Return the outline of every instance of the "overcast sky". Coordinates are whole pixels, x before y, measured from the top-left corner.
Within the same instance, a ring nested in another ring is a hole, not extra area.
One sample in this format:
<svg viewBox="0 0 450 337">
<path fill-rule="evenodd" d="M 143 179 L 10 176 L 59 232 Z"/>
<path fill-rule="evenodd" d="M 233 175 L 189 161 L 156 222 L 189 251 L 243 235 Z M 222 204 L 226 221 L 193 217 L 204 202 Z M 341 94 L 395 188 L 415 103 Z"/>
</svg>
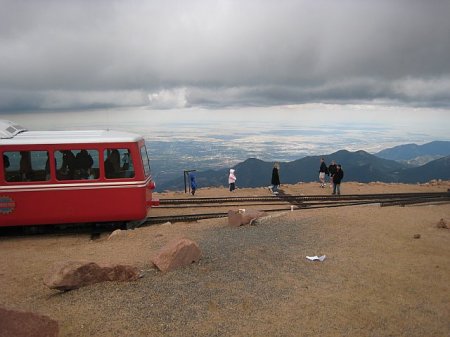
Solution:
<svg viewBox="0 0 450 337">
<path fill-rule="evenodd" d="M 53 111 L 60 114 L 91 109 L 138 108 L 163 110 L 204 109 L 212 111 L 231 108 L 319 104 L 373 106 L 434 109 L 450 114 L 450 1 L 380 0 L 303 0 L 255 0 L 123 1 L 103 0 L 41 1 L 0 0 L 0 115 L 29 114 L 34 116 Z"/>
</svg>

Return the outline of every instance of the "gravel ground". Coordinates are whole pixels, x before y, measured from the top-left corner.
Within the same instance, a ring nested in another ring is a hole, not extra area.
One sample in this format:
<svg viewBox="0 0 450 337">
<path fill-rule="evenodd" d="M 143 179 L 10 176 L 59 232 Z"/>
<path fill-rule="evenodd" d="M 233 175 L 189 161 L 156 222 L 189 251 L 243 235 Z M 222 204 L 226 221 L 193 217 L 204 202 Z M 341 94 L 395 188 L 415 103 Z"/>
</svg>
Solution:
<svg viewBox="0 0 450 337">
<path fill-rule="evenodd" d="M 86 307 L 88 299 L 89 313 L 86 324 L 80 326 L 83 335 L 101 335 L 122 336 L 127 335 L 127 331 L 133 331 L 132 336 L 239 336 L 243 330 L 256 331 L 254 325 L 265 326 L 261 333 L 267 330 L 267 322 L 260 316 L 261 312 L 268 313 L 274 310 L 296 294 L 297 288 L 279 279 L 292 277 L 307 289 L 308 279 L 313 271 L 304 270 L 305 265 L 298 260 L 298 247 L 316 249 L 313 238 L 308 238 L 302 229 L 307 224 L 285 219 L 280 223 L 280 217 L 255 226 L 235 228 L 226 227 L 204 230 L 201 237 L 190 235 L 202 249 L 203 257 L 200 263 L 191 267 L 164 274 L 157 272 L 153 269 L 146 269 L 144 278 L 135 283 L 121 284 L 100 284 L 70 292 L 54 295 L 49 298 L 49 305 L 54 305 L 63 311 L 68 302 L 74 307 Z M 109 323 L 93 324 L 97 321 L 103 322 L 107 318 Z M 120 303 L 120 309 L 110 303 Z M 119 321 L 121 326 L 110 327 Z M 73 336 L 80 332 L 74 331 Z"/>
<path fill-rule="evenodd" d="M 262 221 L 255 226 L 228 227 L 225 219 L 203 220 L 197 223 L 150 226 L 131 231 L 116 239 L 90 241 L 88 236 L 0 238 L 0 246 L 3 256 L 0 266 L 0 305 L 12 309 L 36 311 L 59 321 L 61 336 L 324 336 L 403 336 L 414 337 L 450 335 L 450 295 L 449 280 L 450 230 L 437 228 L 436 223 L 442 218 L 449 222 L 450 204 L 397 207 L 362 206 L 279 213 Z M 136 282 L 124 283 L 106 282 L 63 293 L 45 288 L 41 282 L 51 263 L 67 259 L 89 259 L 98 262 L 126 263 L 136 265 L 144 271 L 144 277 Z M 163 274 L 150 267 L 150 257 L 162 246 L 175 237 L 188 237 L 198 243 L 204 254 L 200 262 L 189 267 Z M 324 262 L 309 262 L 305 255 L 328 255 Z M 414 234 L 421 234 L 421 239 L 414 239 Z"/>
</svg>

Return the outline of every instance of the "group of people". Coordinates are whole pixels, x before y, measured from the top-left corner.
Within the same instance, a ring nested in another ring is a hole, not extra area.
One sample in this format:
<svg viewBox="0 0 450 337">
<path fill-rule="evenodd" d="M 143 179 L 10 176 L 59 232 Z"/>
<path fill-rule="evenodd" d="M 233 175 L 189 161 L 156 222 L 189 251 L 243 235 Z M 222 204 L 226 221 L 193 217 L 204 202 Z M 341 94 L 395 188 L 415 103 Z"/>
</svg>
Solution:
<svg viewBox="0 0 450 337">
<path fill-rule="evenodd" d="M 340 185 L 343 178 L 344 174 L 341 164 L 336 164 L 334 159 L 328 167 L 325 162 L 325 161 L 322 157 L 320 161 L 319 175 L 320 187 L 324 188 L 326 185 L 326 176 L 330 176 L 330 184 L 333 188 L 332 195 L 340 195 Z M 276 195 L 279 193 L 280 179 L 279 171 L 280 167 L 279 163 L 275 163 L 272 172 L 271 181 L 271 185 L 268 187 L 271 192 Z M 230 169 L 228 177 L 229 191 L 233 193 L 236 189 L 236 182 L 237 178 L 235 173 L 235 169 Z M 189 174 L 191 191 L 192 195 L 194 195 L 197 188 L 197 184 L 194 175 L 191 173 Z"/>
<path fill-rule="evenodd" d="M 323 189 L 326 185 L 325 177 L 330 175 L 330 183 L 333 188 L 332 195 L 340 195 L 340 185 L 343 178 L 344 174 L 341 164 L 336 164 L 334 159 L 328 167 L 327 166 L 323 158 L 321 158 L 319 172 L 319 177 L 320 185 Z M 279 193 L 280 179 L 279 171 L 280 167 L 279 163 L 275 163 L 272 170 L 271 183 L 269 190 L 275 195 Z M 230 169 L 228 180 L 230 193 L 234 191 L 236 187 L 236 180 L 235 169 Z"/>
<path fill-rule="evenodd" d="M 58 179 L 66 180 L 77 179 L 89 179 L 91 175 L 91 169 L 94 162 L 92 157 L 86 149 L 83 149 L 75 156 L 71 150 L 61 150 L 62 158 L 62 162 L 59 171 L 58 175 Z"/>
<path fill-rule="evenodd" d="M 340 195 L 340 185 L 343 178 L 344 174 L 341 164 L 336 164 L 334 160 L 331 163 L 327 168 L 324 158 L 321 158 L 320 162 L 319 175 L 320 187 L 324 188 L 326 185 L 326 176 L 330 176 L 330 184 L 333 188 L 332 195 Z"/>
<path fill-rule="evenodd" d="M 280 185 L 279 170 L 279 165 L 280 164 L 276 163 L 275 164 L 272 171 L 271 184 L 269 187 L 270 191 L 274 194 L 279 194 L 278 189 Z M 235 191 L 236 187 L 236 182 L 237 178 L 235 174 L 235 169 L 230 169 L 228 178 L 229 190 L 231 192 Z"/>
</svg>

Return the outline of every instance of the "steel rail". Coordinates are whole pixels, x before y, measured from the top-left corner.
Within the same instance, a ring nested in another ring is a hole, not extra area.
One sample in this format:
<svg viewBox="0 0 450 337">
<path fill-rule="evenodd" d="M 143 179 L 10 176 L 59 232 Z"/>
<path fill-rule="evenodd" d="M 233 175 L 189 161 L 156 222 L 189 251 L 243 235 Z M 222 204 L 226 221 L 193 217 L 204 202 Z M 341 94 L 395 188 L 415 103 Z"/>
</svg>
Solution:
<svg viewBox="0 0 450 337">
<path fill-rule="evenodd" d="M 450 196 L 446 195 L 445 196 L 408 199 L 400 199 L 388 200 L 384 199 L 361 200 L 357 200 L 342 202 L 342 200 L 335 200 L 338 202 L 324 203 L 303 203 L 296 205 L 293 209 L 289 208 L 264 209 L 263 212 L 276 212 L 306 209 L 328 208 L 363 205 L 378 204 L 381 206 L 389 206 L 426 203 L 433 203 L 450 202 Z M 228 212 L 219 212 L 217 213 L 185 214 L 169 216 L 164 216 L 148 217 L 144 224 L 151 224 L 167 222 L 186 222 L 212 218 L 220 218 L 228 216 Z"/>
<path fill-rule="evenodd" d="M 414 199 L 400 200 L 396 200 L 384 201 L 380 203 L 381 208 L 382 207 L 387 206 L 397 206 L 395 205 L 404 206 L 410 204 L 419 204 L 428 203 L 432 202 L 433 204 L 438 203 L 445 203 L 450 201 L 450 197 L 443 197 L 437 198 L 439 197 L 435 198 Z"/>
<path fill-rule="evenodd" d="M 286 195 L 266 197 L 237 197 L 186 199 L 180 199 L 184 202 L 180 204 L 178 202 L 172 203 L 168 199 L 161 208 L 181 209 L 184 208 L 213 208 L 236 207 L 247 207 L 264 205 L 281 206 L 287 203 L 291 205 L 299 206 L 299 208 L 326 207 L 332 207 L 359 204 L 363 201 L 369 201 L 363 203 L 378 203 L 384 206 L 391 204 L 403 205 L 408 203 L 412 204 L 418 202 L 413 200 L 418 200 L 422 203 L 437 199 L 450 199 L 450 193 L 431 192 L 433 193 L 407 193 L 358 195 L 336 196 L 298 196 Z M 242 202 L 235 204 L 237 198 Z M 194 204 L 189 202 L 194 200 Z"/>
<path fill-rule="evenodd" d="M 290 202 L 283 200 L 274 200 L 260 201 L 256 200 L 254 201 L 250 201 L 234 202 L 236 201 L 217 203 L 195 203 L 169 204 L 161 205 L 154 208 L 161 209 L 172 209 L 193 208 L 201 208 L 224 207 L 235 207 L 257 205 L 285 205 Z M 221 203 L 224 206 L 220 206 Z"/>
<path fill-rule="evenodd" d="M 167 204 L 164 206 L 158 206 L 158 209 L 164 209 L 209 208 L 232 207 L 253 206 L 257 206 L 264 205 L 269 206 L 286 205 L 286 203 L 294 205 L 316 205 L 339 204 L 343 204 L 367 200 L 371 203 L 389 203 L 396 202 L 400 203 L 409 201 L 410 200 L 424 200 L 425 203 L 427 200 L 442 199 L 450 198 L 445 196 L 435 196 L 437 197 L 415 198 L 396 198 L 388 199 L 384 198 L 380 199 L 362 199 L 358 200 L 352 199 L 333 199 L 320 201 L 316 200 L 310 201 L 299 201 L 295 199 L 291 200 L 267 201 L 268 202 L 254 201 L 249 201 L 241 203 L 228 203 L 224 202 L 223 205 L 211 204 L 210 203 L 206 204 L 197 203 L 191 204 Z"/>
<path fill-rule="evenodd" d="M 418 199 L 423 200 L 427 200 L 439 198 L 450 198 L 450 195 L 444 194 L 445 195 L 422 196 L 418 198 L 414 196 L 403 197 L 361 198 L 356 199 L 335 197 L 322 200 L 311 199 L 305 200 L 289 198 L 289 199 L 282 198 L 274 200 L 253 200 L 249 201 L 243 199 L 241 203 L 234 203 L 234 200 L 225 199 L 220 202 L 225 205 L 222 207 L 240 206 L 274 205 L 284 205 L 287 203 L 291 203 L 301 204 L 305 203 L 312 204 L 314 203 L 323 204 L 340 202 L 341 203 L 355 201 L 360 201 L 369 200 L 375 202 L 391 201 L 416 200 Z M 166 203 L 161 206 L 157 206 L 158 209 L 168 208 L 166 209 L 187 208 L 195 208 L 200 207 L 204 208 L 213 207 L 221 207 L 217 205 L 215 201 L 214 203 L 209 202 L 205 204 L 201 203 L 183 203 L 179 204 L 175 203 Z"/>
<path fill-rule="evenodd" d="M 281 194 L 276 196 L 242 197 L 227 197 L 205 198 L 182 198 L 174 199 L 170 198 L 166 199 L 160 199 L 160 205 L 189 204 L 225 203 L 232 202 L 250 202 L 257 201 L 266 202 L 283 200 L 281 201 L 310 201 L 314 200 L 318 201 L 335 200 L 358 200 L 381 199 L 404 198 L 421 198 L 444 197 L 450 196 L 450 192 L 430 192 L 426 193 L 402 193 L 380 194 L 359 194 L 335 196 L 331 195 L 323 196 L 325 195 L 312 195 L 308 196 L 302 195 L 293 195 Z"/>
<path fill-rule="evenodd" d="M 207 213 L 191 214 L 187 214 L 168 216 L 163 216 L 147 217 L 147 218 L 143 225 L 148 224 L 152 224 L 168 222 L 187 222 L 205 219 L 220 218 L 227 217 L 229 212 L 219 212 L 217 213 Z M 263 212 L 269 212 L 290 211 L 290 207 L 285 209 L 270 209 L 260 210 Z"/>
</svg>

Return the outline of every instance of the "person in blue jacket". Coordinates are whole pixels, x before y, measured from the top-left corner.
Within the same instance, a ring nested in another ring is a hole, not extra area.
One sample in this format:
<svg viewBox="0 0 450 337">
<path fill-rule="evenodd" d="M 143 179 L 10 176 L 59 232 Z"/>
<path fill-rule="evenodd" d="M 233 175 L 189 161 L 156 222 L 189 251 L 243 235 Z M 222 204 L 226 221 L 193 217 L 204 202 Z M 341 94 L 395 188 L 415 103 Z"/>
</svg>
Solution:
<svg viewBox="0 0 450 337">
<path fill-rule="evenodd" d="M 196 181 L 195 176 L 193 173 L 189 173 L 189 176 L 191 188 L 191 194 L 194 195 L 195 195 L 196 189 L 197 189 L 197 185 Z"/>
</svg>

